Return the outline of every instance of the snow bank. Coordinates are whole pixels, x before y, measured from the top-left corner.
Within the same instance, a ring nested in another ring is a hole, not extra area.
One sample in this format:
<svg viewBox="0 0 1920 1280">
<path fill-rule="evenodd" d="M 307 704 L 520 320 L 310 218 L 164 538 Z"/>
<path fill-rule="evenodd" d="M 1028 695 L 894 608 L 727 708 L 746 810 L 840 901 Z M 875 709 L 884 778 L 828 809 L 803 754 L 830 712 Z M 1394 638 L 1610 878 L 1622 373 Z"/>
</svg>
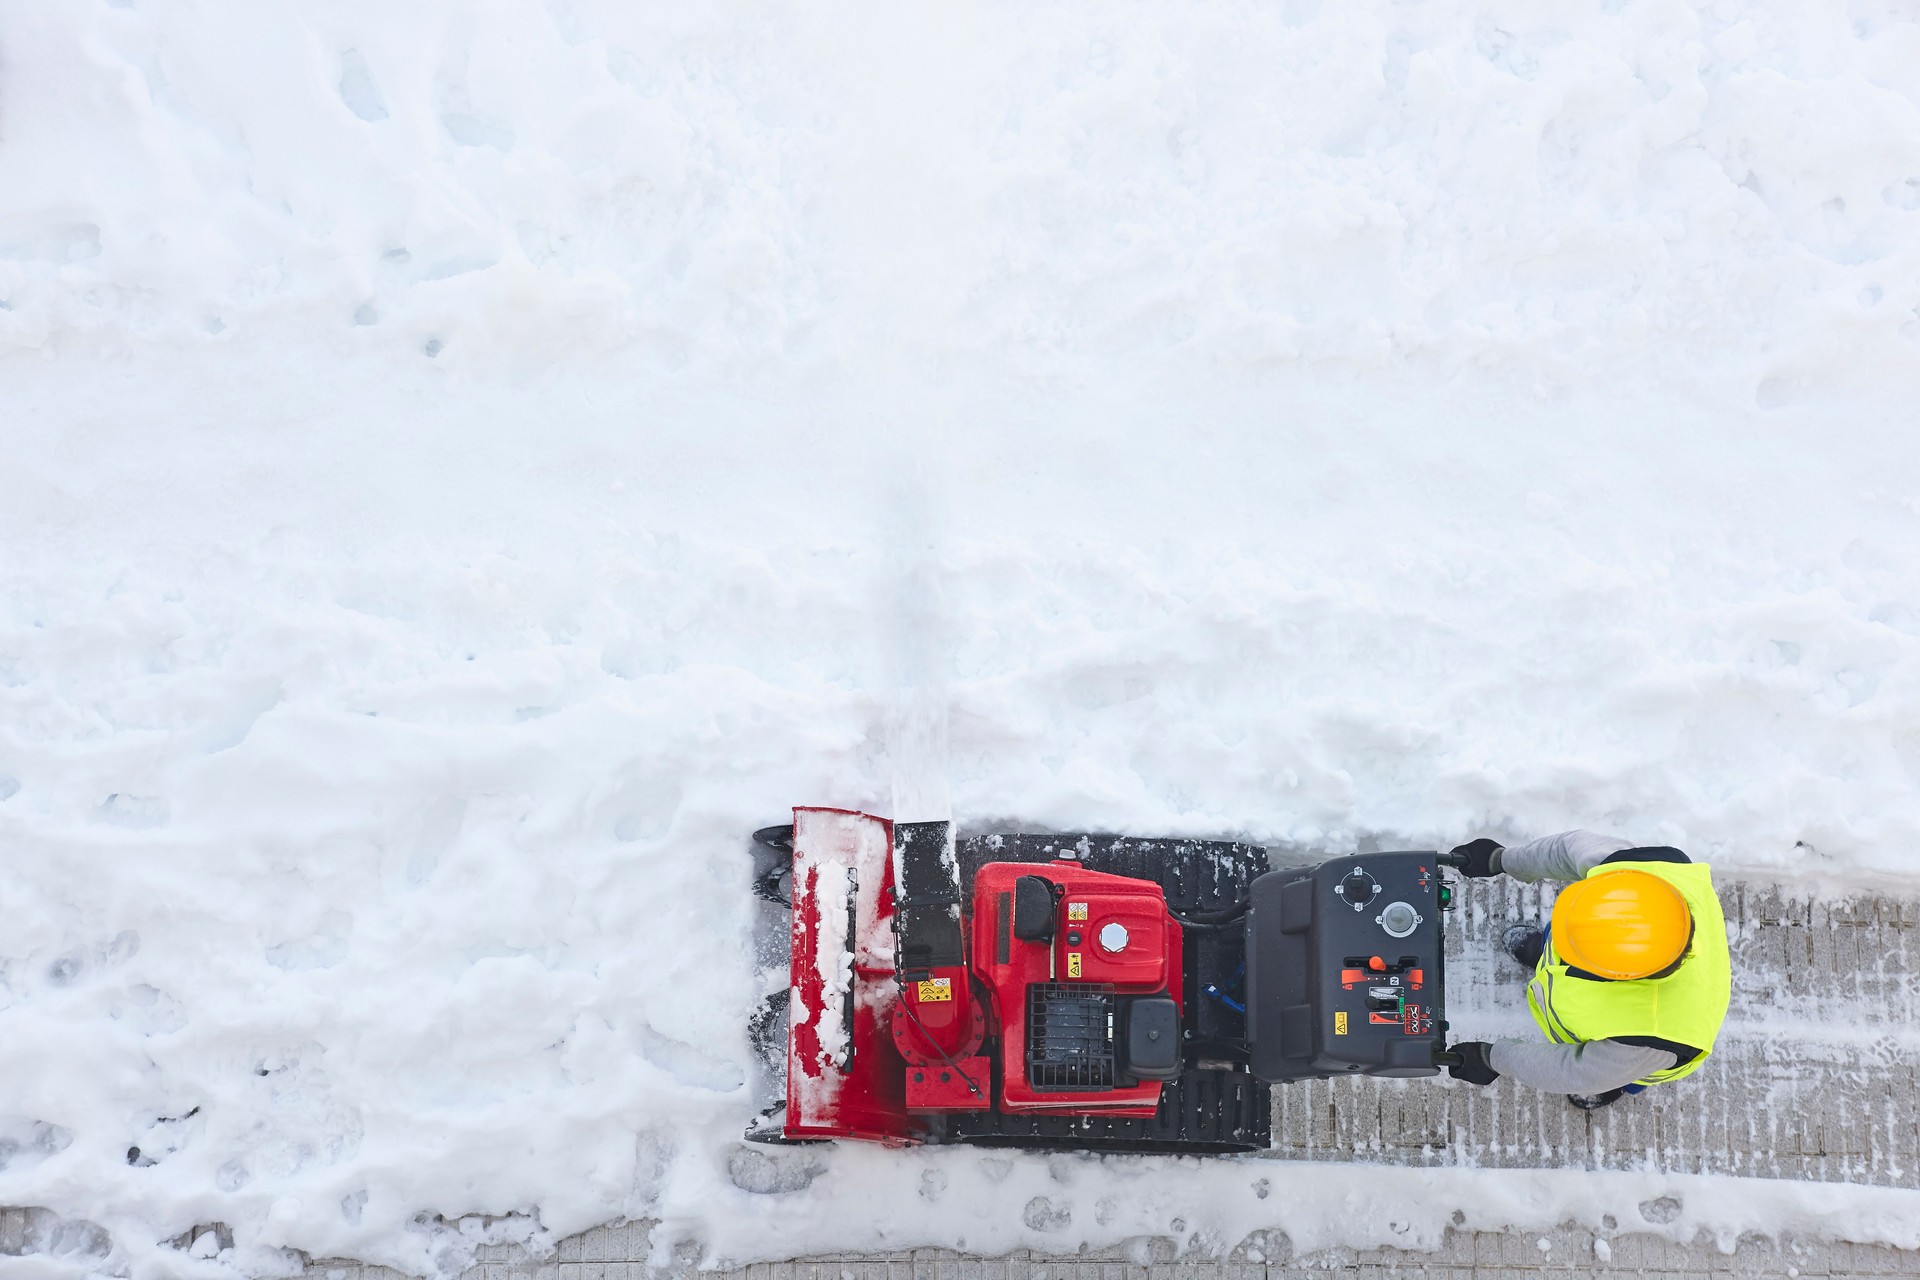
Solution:
<svg viewBox="0 0 1920 1280">
<path fill-rule="evenodd" d="M 1058 1255 L 1083 1242 L 1098 1248 L 1130 1243 L 1147 1262 L 1157 1246 L 1205 1256 L 1220 1256 L 1237 1246 L 1308 1253 L 1336 1247 L 1438 1250 L 1448 1229 L 1541 1232 L 1572 1222 L 1601 1234 L 1652 1233 L 1690 1244 L 1704 1235 L 1728 1252 L 1741 1235 L 1845 1238 L 1911 1249 L 1920 1243 L 1920 1192 L 1736 1178 L 1551 1170 L 1418 1170 L 1349 1165 L 1303 1165 L 1253 1158 L 1185 1159 L 987 1154 L 923 1149 L 906 1153 L 834 1151 L 833 1156 L 749 1153 L 729 1166 L 737 1182 L 745 1160 L 779 1165 L 785 1179 L 758 1171 L 768 1194 L 754 1209 L 754 1240 L 724 1250 L 724 1260 L 781 1259 L 847 1247 L 846 1205 L 862 1204 L 871 1218 L 858 1237 L 893 1249 L 933 1244 L 991 1256 L 1022 1248 Z M 677 1223 L 670 1217 L 653 1239 L 663 1256 Z"/>
<path fill-rule="evenodd" d="M 18 6 L 0 16 L 0 380 L 0 1034 L 7 1047 L 0 1198 L 102 1225 L 141 1274 L 193 1265 L 164 1240 L 218 1220 L 247 1270 L 289 1265 L 282 1248 L 438 1267 L 466 1247 L 439 1219 L 486 1213 L 561 1233 L 621 1214 L 660 1216 L 719 1256 L 942 1239 L 951 1217 L 916 1190 L 935 1173 L 999 1224 L 968 1247 L 1284 1226 L 1301 1241 L 1350 1219 L 1300 1192 L 1350 1175 L 1262 1165 L 1269 1201 L 1226 1195 L 1248 1168 L 823 1151 L 805 1177 L 733 1143 L 747 1116 L 745 1014 L 769 989 L 751 954 L 746 833 L 800 801 L 887 811 L 894 795 L 948 799 L 962 823 L 1243 836 L 1297 850 L 1594 825 L 1754 871 L 1911 879 L 1920 821 L 1920 436 L 1920 27 L 1886 6 L 1318 5 L 975 6 L 962 14 L 708 6 L 695 15 L 571 0 L 550 5 Z M 1694 1227 L 1777 1221 L 1892 1240 L 1895 1194 L 1745 1187 L 1686 1196 Z M 1515 1223 L 1571 1211 L 1561 1175 L 1485 1174 L 1471 1185 L 1508 1188 Z M 1399 1174 L 1409 1233 L 1434 1230 L 1463 1180 Z"/>
</svg>

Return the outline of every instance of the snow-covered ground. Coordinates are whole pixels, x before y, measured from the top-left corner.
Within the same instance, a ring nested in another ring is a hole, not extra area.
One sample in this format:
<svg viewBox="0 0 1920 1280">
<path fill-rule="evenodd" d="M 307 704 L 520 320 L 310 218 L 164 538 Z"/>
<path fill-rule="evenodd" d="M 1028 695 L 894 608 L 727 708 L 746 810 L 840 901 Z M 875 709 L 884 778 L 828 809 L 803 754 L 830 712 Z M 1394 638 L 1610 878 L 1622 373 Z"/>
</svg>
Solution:
<svg viewBox="0 0 1920 1280">
<path fill-rule="evenodd" d="M 241 1270 L 271 1270 L 280 1247 L 427 1267 L 459 1257 L 437 1216 L 518 1215 L 501 1230 L 563 1232 L 631 1213 L 734 1259 L 864 1243 L 1068 1246 L 1154 1232 L 1215 1242 L 1263 1225 L 1333 1239 L 1353 1171 L 832 1150 L 779 1160 L 734 1143 L 749 1111 L 744 1014 L 768 981 L 750 957 L 745 834 L 802 802 L 873 809 L 949 800 L 961 824 L 1233 835 L 1301 851 L 1591 826 L 1686 847 L 1733 872 L 1920 883 L 1920 15 L 1901 3 L 1184 3 L 925 6 L 353 3 L 305 7 L 82 1 L 0 10 L 0 1198 L 102 1223 L 141 1273 L 219 1271 L 158 1244 L 199 1221 L 231 1223 Z M 1647 1195 L 1631 1178 L 1420 1172 L 1385 1179 L 1408 1231 L 1437 1231 L 1456 1205 L 1521 1224 Z M 1786 1188 L 1693 1197 L 1703 1225 L 1897 1232 L 1920 1218 L 1911 1195 Z"/>
</svg>

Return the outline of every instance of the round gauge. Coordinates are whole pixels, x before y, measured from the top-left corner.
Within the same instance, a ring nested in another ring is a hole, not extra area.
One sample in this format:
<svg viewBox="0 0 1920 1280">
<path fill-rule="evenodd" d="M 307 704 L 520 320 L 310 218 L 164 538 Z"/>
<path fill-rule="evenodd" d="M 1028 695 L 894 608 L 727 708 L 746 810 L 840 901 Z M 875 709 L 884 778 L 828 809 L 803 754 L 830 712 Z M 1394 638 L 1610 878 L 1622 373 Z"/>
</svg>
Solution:
<svg viewBox="0 0 1920 1280">
<path fill-rule="evenodd" d="M 1421 922 L 1421 917 L 1410 904 L 1403 901 L 1397 901 L 1388 905 L 1376 920 L 1391 937 L 1403 938 L 1411 934 Z"/>
<path fill-rule="evenodd" d="M 1116 922 L 1109 922 L 1101 927 L 1098 934 L 1098 940 L 1102 949 L 1111 953 L 1122 952 L 1128 944 L 1130 935 L 1124 926 Z"/>
</svg>

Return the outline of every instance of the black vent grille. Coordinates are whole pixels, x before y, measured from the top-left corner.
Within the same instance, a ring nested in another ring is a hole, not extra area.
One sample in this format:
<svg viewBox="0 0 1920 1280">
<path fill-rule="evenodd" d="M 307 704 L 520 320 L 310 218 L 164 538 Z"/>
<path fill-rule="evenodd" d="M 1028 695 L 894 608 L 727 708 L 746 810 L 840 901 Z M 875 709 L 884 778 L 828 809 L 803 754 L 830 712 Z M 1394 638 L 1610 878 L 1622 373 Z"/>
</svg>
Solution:
<svg viewBox="0 0 1920 1280">
<path fill-rule="evenodd" d="M 1116 1059 L 1113 1037 L 1114 988 L 1103 984 L 1034 984 L 1028 988 L 1026 1062 L 1029 1085 L 1037 1092 L 1086 1092 L 1110 1090 L 1115 1087 Z"/>
</svg>

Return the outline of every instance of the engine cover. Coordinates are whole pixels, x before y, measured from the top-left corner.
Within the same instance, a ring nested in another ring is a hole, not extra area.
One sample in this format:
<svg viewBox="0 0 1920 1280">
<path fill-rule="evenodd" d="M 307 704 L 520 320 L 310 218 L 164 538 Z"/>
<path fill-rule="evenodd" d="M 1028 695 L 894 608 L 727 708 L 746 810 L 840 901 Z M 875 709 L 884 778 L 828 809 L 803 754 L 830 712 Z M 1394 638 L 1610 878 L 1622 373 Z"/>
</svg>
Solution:
<svg viewBox="0 0 1920 1280">
<path fill-rule="evenodd" d="M 1069 1110 L 1090 1114 L 1152 1115 L 1157 1107 L 1165 1066 L 1151 1054 L 1143 1063 L 1151 1074 L 1128 1071 L 1127 1022 L 1133 1003 L 1142 997 L 1159 997 L 1161 1017 L 1171 1006 L 1176 1029 L 1182 979 L 1182 932 L 1167 912 L 1163 890 L 1152 882 L 1090 871 L 1065 859 L 1051 864 L 989 863 L 978 871 L 972 893 L 970 952 L 972 968 L 991 997 L 999 1042 L 1001 1105 L 1007 1111 Z"/>
</svg>

